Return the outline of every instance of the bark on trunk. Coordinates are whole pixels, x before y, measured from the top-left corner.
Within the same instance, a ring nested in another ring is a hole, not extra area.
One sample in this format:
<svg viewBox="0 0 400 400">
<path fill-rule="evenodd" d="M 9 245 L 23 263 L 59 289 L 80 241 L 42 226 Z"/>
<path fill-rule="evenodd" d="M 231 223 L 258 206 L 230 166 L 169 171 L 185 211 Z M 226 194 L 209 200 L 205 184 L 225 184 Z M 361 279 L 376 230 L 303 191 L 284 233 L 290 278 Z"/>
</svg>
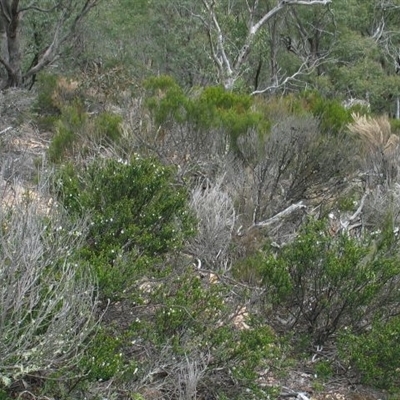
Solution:
<svg viewBox="0 0 400 400">
<path fill-rule="evenodd" d="M 16 12 L 12 12 L 11 16 L 11 20 L 7 27 L 7 41 L 8 49 L 9 65 L 11 69 L 8 73 L 8 79 L 7 86 L 9 87 L 20 86 L 22 83 L 21 54 L 20 49 L 20 37 L 19 33 L 20 13 Z"/>
</svg>

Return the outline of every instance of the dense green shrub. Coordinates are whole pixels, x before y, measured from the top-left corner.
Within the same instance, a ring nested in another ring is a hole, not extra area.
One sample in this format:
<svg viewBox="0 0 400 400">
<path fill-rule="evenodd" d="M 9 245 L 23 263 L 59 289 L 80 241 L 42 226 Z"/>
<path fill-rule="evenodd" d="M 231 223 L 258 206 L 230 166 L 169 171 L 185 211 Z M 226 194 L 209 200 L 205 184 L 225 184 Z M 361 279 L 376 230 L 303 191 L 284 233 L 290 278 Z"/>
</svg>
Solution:
<svg viewBox="0 0 400 400">
<path fill-rule="evenodd" d="M 144 86 L 147 91 L 147 98 L 146 103 L 148 108 L 153 114 L 154 121 L 157 125 L 166 124 L 173 122 L 184 122 L 186 118 L 186 111 L 188 103 L 188 99 L 184 92 L 174 80 L 170 76 L 150 77 L 144 84 Z"/>
<path fill-rule="evenodd" d="M 295 241 L 283 247 L 274 255 L 270 249 L 257 256 L 256 265 L 265 285 L 268 298 L 274 305 L 275 312 L 279 311 L 281 317 L 286 316 L 285 328 L 295 328 L 299 332 L 309 333 L 317 344 L 321 344 L 342 328 L 349 327 L 358 332 L 362 332 L 374 317 L 384 318 L 389 314 L 398 310 L 399 292 L 397 283 L 400 276 L 399 258 L 396 249 L 398 239 L 389 228 L 381 236 L 363 240 L 354 238 L 344 232 L 332 237 L 324 221 L 310 221 L 301 231 Z"/>
<path fill-rule="evenodd" d="M 85 170 L 81 171 L 71 165 L 62 168 L 56 183 L 59 196 L 64 206 L 71 215 L 90 216 L 90 227 L 83 254 L 96 269 L 103 294 L 112 297 L 121 296 L 124 290 L 129 288 L 135 278 L 135 272 L 155 268 L 165 255 L 177 251 L 183 244 L 185 237 L 193 233 L 192 218 L 187 208 L 187 194 L 183 189 L 173 185 L 174 172 L 172 168 L 162 166 L 155 160 L 136 157 L 129 161 L 115 160 L 98 160 L 89 165 Z"/>
<path fill-rule="evenodd" d="M 118 377 L 124 370 L 126 361 L 124 359 L 121 344 L 121 338 L 102 329 L 97 332 L 97 333 L 85 351 L 84 355 L 80 361 L 79 367 L 83 372 L 87 379 L 92 380 L 98 380 L 102 381 Z"/>
<path fill-rule="evenodd" d="M 60 110 L 57 104 L 55 104 L 53 96 L 57 86 L 58 77 L 56 75 L 46 74 L 39 74 L 38 83 L 38 94 L 37 99 L 33 106 L 34 110 L 41 115 L 59 115 Z"/>
<path fill-rule="evenodd" d="M 369 331 L 361 335 L 356 335 L 349 331 L 345 331 L 341 336 L 339 344 L 340 353 L 343 360 L 347 361 L 349 365 L 355 367 L 360 374 L 364 383 L 391 390 L 399 388 L 400 382 L 400 348 L 399 344 L 400 338 L 400 318 L 397 316 L 388 321 L 374 323 Z"/>
<path fill-rule="evenodd" d="M 98 141 L 108 143 L 112 143 L 117 141 L 121 136 L 121 129 L 122 117 L 118 115 L 114 114 L 110 112 L 103 112 L 97 116 L 94 120 L 94 136 Z"/>
<path fill-rule="evenodd" d="M 341 104 L 339 100 L 333 99 L 325 99 L 316 92 L 306 92 L 304 95 L 306 108 L 308 108 L 313 115 L 319 119 L 322 132 L 337 134 L 343 131 L 343 130 L 352 120 L 351 114 L 354 110 L 347 109 Z"/>
<path fill-rule="evenodd" d="M 61 162 L 65 156 L 72 153 L 80 134 L 82 134 L 87 120 L 87 115 L 81 102 L 77 101 L 68 106 L 63 107 L 61 114 L 58 119 L 54 122 L 55 130 L 55 134 L 53 137 L 48 150 L 49 159 L 53 162 Z"/>
<path fill-rule="evenodd" d="M 147 90 L 147 105 L 157 126 L 170 127 L 173 122 L 187 127 L 188 131 L 196 131 L 196 136 L 209 135 L 212 129 L 220 131 L 219 135 L 227 134 L 232 148 L 237 151 L 236 143 L 239 136 L 245 133 L 250 129 L 255 129 L 261 136 L 269 130 L 270 124 L 266 116 L 255 110 L 253 99 L 249 96 L 226 91 L 223 87 L 208 87 L 195 93 L 187 95 L 172 78 L 165 76 L 149 79 L 144 83 Z"/>
<path fill-rule="evenodd" d="M 237 141 L 240 135 L 245 133 L 252 128 L 256 130 L 261 136 L 269 130 L 270 126 L 269 122 L 265 116 L 254 110 L 253 104 L 253 100 L 250 96 L 235 93 L 227 91 L 221 87 L 208 87 L 203 90 L 199 96 L 192 99 L 190 106 L 189 121 L 194 124 L 205 129 L 212 127 L 221 128 L 227 132 L 230 138 L 232 148 L 237 151 Z"/>
</svg>

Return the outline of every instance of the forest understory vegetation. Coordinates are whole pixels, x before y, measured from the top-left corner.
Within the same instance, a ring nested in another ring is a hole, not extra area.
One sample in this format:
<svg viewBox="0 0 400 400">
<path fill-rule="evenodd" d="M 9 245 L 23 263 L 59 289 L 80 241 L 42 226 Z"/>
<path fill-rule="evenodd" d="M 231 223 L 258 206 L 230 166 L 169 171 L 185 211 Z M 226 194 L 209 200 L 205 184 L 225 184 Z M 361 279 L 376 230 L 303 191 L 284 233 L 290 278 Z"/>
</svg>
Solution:
<svg viewBox="0 0 400 400">
<path fill-rule="evenodd" d="M 400 8 L 399 0 L 134 0 L 0 0 L 0 400 L 394 400 L 400 398 Z"/>
<path fill-rule="evenodd" d="M 260 99 L 218 87 L 195 88 L 187 92 L 170 76 L 152 77 L 128 93 L 114 92 L 112 102 L 75 79 L 42 74 L 36 94 L 16 111 L 6 110 L 12 129 L 3 126 L 2 162 L 1 253 L 0 399 L 45 399 L 277 399 L 290 396 L 311 399 L 397 399 L 399 383 L 400 288 L 399 219 L 400 212 L 399 141 L 396 128 L 386 116 L 372 114 L 367 108 L 346 109 L 314 92 Z M 2 107 L 15 95 L 15 89 L 3 93 Z M 29 164 L 20 166 L 18 155 L 24 151 Z M 42 143 L 35 152 L 25 143 Z M 12 101 L 23 99 L 23 92 Z"/>
</svg>

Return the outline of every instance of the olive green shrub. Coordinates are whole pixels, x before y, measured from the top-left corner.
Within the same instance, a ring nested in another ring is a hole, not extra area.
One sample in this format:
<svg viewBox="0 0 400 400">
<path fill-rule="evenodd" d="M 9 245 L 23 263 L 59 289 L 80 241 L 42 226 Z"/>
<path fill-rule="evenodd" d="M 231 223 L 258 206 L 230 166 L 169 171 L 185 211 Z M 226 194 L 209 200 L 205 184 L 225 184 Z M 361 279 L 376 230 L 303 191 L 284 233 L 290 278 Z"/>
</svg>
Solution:
<svg viewBox="0 0 400 400">
<path fill-rule="evenodd" d="M 128 290 L 137 277 L 137 273 L 149 272 L 153 269 L 157 270 L 157 266 L 162 266 L 164 257 L 179 250 L 183 245 L 185 238 L 194 232 L 192 218 L 187 206 L 188 195 L 183 188 L 174 186 L 174 168 L 165 167 L 155 160 L 142 158 L 136 156 L 130 160 L 96 160 L 82 171 L 70 164 L 62 168 L 56 182 L 56 187 L 60 200 L 71 217 L 90 216 L 90 226 L 85 245 L 81 255 L 93 265 L 97 273 L 102 294 L 111 298 L 123 296 L 124 290 Z"/>
<path fill-rule="evenodd" d="M 276 251 L 268 248 L 263 252 L 256 254 L 250 261 L 257 267 L 258 273 L 266 290 L 268 302 L 274 306 L 267 311 L 270 319 L 281 329 L 295 330 L 297 334 L 304 333 L 309 334 L 313 343 L 323 344 L 340 330 L 347 328 L 358 333 L 365 331 L 375 318 L 382 321 L 399 311 L 399 288 L 400 268 L 397 247 L 398 239 L 390 228 L 379 235 L 362 239 L 353 238 L 346 232 L 339 233 L 335 236 L 331 235 L 323 220 L 316 221 L 311 220 L 299 233 L 295 240 Z M 281 316 L 274 321 L 276 315 Z"/>
<path fill-rule="evenodd" d="M 129 330 L 131 337 L 130 342 L 140 343 L 140 351 L 144 351 L 150 356 L 139 365 L 139 379 L 142 374 L 151 375 L 151 371 L 160 371 L 160 365 L 168 370 L 168 376 L 163 382 L 157 381 L 158 387 L 162 386 L 164 390 L 178 397 L 182 388 L 179 384 L 182 372 L 182 364 L 186 369 L 188 361 L 202 368 L 194 382 L 198 396 L 217 395 L 237 399 L 262 398 L 263 389 L 258 382 L 258 373 L 277 362 L 282 355 L 279 340 L 272 329 L 250 315 L 250 311 L 241 302 L 240 297 L 232 298 L 224 277 L 208 273 L 200 273 L 190 265 L 172 269 L 163 279 L 149 280 L 144 289 L 147 295 L 146 305 L 132 323 Z M 125 336 L 129 339 L 129 333 Z"/>
<path fill-rule="evenodd" d="M 342 132 L 348 123 L 352 121 L 351 113 L 358 110 L 347 109 L 341 104 L 339 100 L 333 99 L 328 99 L 323 97 L 316 91 L 304 93 L 305 104 L 307 109 L 316 117 L 320 120 L 320 128 L 322 132 L 327 133 L 338 134 Z"/>
<path fill-rule="evenodd" d="M 203 89 L 194 89 L 192 93 L 187 94 L 170 76 L 162 76 L 148 79 L 144 84 L 146 91 L 146 104 L 150 112 L 154 127 L 154 133 L 157 132 L 154 143 L 155 147 L 163 145 L 166 152 L 174 150 L 184 154 L 188 153 L 193 157 L 197 157 L 199 152 L 208 156 L 211 152 L 217 154 L 224 154 L 229 151 L 238 152 L 237 143 L 238 138 L 249 130 L 255 130 L 262 136 L 269 130 L 270 124 L 266 116 L 256 110 L 255 103 L 251 96 L 230 92 L 221 87 L 207 87 Z"/>
<path fill-rule="evenodd" d="M 346 364 L 356 370 L 360 375 L 363 382 L 373 386 L 393 391 L 398 390 L 400 383 L 399 373 L 400 371 L 400 349 L 399 345 L 400 333 L 400 320 L 397 315 L 385 321 L 378 321 L 373 323 L 370 330 L 360 335 L 355 334 L 349 330 L 342 333 L 339 343 L 339 347 L 341 358 Z"/>
</svg>

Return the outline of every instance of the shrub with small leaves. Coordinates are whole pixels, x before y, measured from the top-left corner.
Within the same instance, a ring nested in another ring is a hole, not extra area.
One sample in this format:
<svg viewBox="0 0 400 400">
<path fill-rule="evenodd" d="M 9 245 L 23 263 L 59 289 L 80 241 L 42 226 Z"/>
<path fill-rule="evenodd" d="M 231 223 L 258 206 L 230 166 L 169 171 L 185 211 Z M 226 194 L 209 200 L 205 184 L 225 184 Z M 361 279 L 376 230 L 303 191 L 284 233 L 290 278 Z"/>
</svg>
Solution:
<svg viewBox="0 0 400 400">
<path fill-rule="evenodd" d="M 86 125 L 87 116 L 82 103 L 77 101 L 68 106 L 64 107 L 58 120 L 56 120 L 54 124 L 55 130 L 55 134 L 53 137 L 48 150 L 49 159 L 53 162 L 61 162 L 67 154 L 72 154 L 80 135 L 83 132 Z"/>
<path fill-rule="evenodd" d="M 118 115 L 114 114 L 110 112 L 103 112 L 97 116 L 94 120 L 94 136 L 97 141 L 108 143 L 112 143 L 117 141 L 121 136 L 121 129 L 122 117 Z"/>
<path fill-rule="evenodd" d="M 150 268 L 156 268 L 164 257 L 182 248 L 185 238 L 194 232 L 193 219 L 187 207 L 188 196 L 184 189 L 173 185 L 174 169 L 160 165 L 157 161 L 150 159 L 143 159 L 137 156 L 128 161 L 118 160 L 97 160 L 81 171 L 71 165 L 62 168 L 56 182 L 59 198 L 71 216 L 90 215 L 90 227 L 85 247 L 82 254 L 96 267 L 103 294 L 111 297 L 120 296 L 135 280 L 135 272 L 144 271 Z"/>
<path fill-rule="evenodd" d="M 98 331 L 86 350 L 85 353 L 80 362 L 79 367 L 89 380 L 105 381 L 118 376 L 124 371 L 124 367 L 125 361 L 122 353 L 121 344 L 121 338 L 102 329 Z"/>
<path fill-rule="evenodd" d="M 390 227 L 379 236 L 363 239 L 353 238 L 344 232 L 332 237 L 324 221 L 310 221 L 302 230 L 295 241 L 285 246 L 273 254 L 272 249 L 265 250 L 264 255 L 258 256 L 259 270 L 267 290 L 269 300 L 275 305 L 275 313 L 279 310 L 285 328 L 295 328 L 300 332 L 309 332 L 317 344 L 321 344 L 346 325 L 361 333 L 373 319 L 379 316 L 382 320 L 392 313 L 398 312 L 400 296 L 398 289 L 398 282 L 400 278 L 399 256 L 396 250 L 398 239 Z"/>
<path fill-rule="evenodd" d="M 359 335 L 355 334 L 349 330 L 342 331 L 339 342 L 339 347 L 341 358 L 348 363 L 349 366 L 353 366 L 359 372 L 364 383 L 385 389 L 394 390 L 399 388 L 400 382 L 400 348 L 399 344 L 400 336 L 400 318 L 397 316 L 385 321 L 379 321 L 374 323 L 369 331 Z"/>
<path fill-rule="evenodd" d="M 234 151 L 238 151 L 237 141 L 240 136 L 253 128 L 261 137 L 269 130 L 270 124 L 265 115 L 255 109 L 255 103 L 251 96 L 226 91 L 223 87 L 208 87 L 196 93 L 187 95 L 171 77 L 162 76 L 147 80 L 144 85 L 147 90 L 147 99 L 146 104 L 159 131 L 172 135 L 179 135 L 175 132 L 185 132 L 184 137 L 185 142 L 189 141 L 193 147 L 194 141 L 198 147 L 211 145 L 218 148 L 220 152 L 226 152 L 227 148 Z M 178 142 L 173 140 L 172 144 Z M 217 135 L 218 141 L 214 136 Z"/>
<path fill-rule="evenodd" d="M 306 107 L 310 110 L 313 115 L 319 119 L 321 130 L 325 133 L 329 133 L 338 134 L 343 131 L 347 124 L 352 121 L 351 113 L 355 110 L 345 108 L 338 100 L 333 99 L 333 100 L 324 98 L 316 92 L 306 92 L 304 95 L 306 103 Z"/>
<path fill-rule="evenodd" d="M 141 343 L 141 348 L 146 348 L 146 354 L 152 354 L 152 359 L 147 361 L 152 365 L 168 365 L 168 380 L 165 385 L 179 379 L 179 374 L 183 371 L 178 366 L 189 358 L 198 365 L 204 365 L 204 369 L 197 381 L 197 395 L 206 393 L 209 388 L 219 387 L 221 397 L 224 393 L 230 398 L 250 399 L 260 394 L 261 389 L 257 382 L 258 372 L 267 368 L 281 356 L 280 344 L 272 329 L 251 317 L 244 306 L 234 301 L 227 285 L 211 273 L 202 276 L 192 267 L 187 266 L 183 269 L 171 270 L 163 280 L 157 280 L 146 302 L 148 311 L 132 323 L 130 330 L 133 338 Z"/>
</svg>

